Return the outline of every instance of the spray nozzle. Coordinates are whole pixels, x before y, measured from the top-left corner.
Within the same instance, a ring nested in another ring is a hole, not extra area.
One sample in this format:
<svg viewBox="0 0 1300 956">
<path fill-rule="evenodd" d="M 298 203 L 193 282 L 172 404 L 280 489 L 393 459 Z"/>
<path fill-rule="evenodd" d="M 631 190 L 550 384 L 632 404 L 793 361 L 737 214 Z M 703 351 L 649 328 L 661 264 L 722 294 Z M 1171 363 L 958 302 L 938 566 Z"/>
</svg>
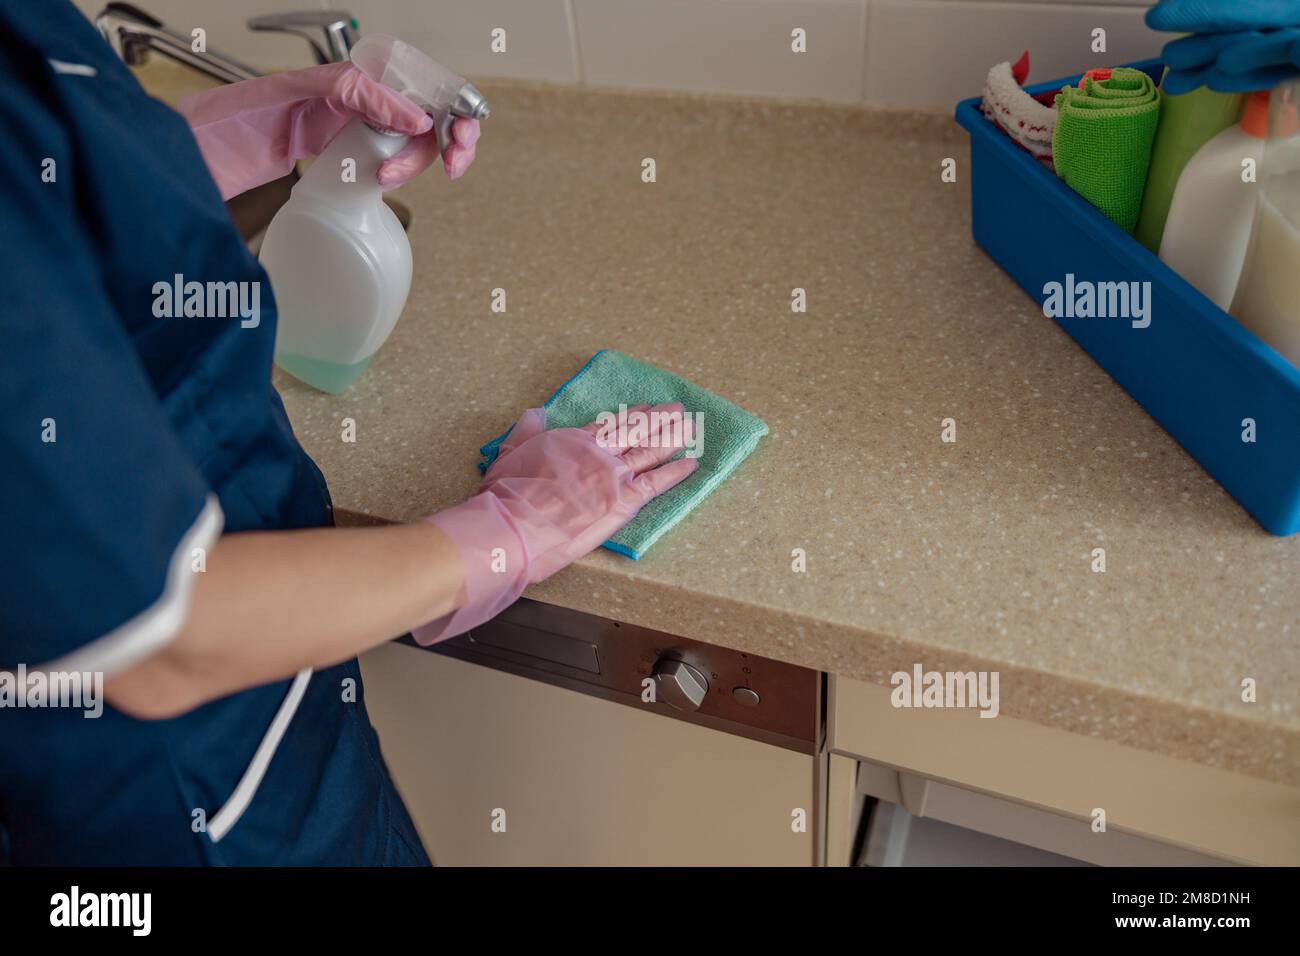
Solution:
<svg viewBox="0 0 1300 956">
<path fill-rule="evenodd" d="M 432 116 L 440 149 L 445 150 L 451 141 L 451 126 L 454 116 L 483 119 L 490 115 L 490 109 L 481 92 L 464 78 L 438 63 L 418 49 L 394 37 L 379 35 L 366 35 L 352 47 L 350 58 L 354 65 L 371 79 L 399 92 L 411 99 Z"/>
</svg>

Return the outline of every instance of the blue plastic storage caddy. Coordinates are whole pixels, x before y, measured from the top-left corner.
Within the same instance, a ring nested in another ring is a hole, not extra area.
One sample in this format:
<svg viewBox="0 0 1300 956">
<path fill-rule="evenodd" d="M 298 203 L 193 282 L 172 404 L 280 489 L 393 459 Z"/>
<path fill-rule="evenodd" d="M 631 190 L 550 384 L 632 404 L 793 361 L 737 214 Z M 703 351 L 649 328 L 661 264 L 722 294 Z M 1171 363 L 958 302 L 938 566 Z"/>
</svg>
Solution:
<svg viewBox="0 0 1300 956">
<path fill-rule="evenodd" d="M 971 134 L 972 230 L 977 243 L 1041 305 L 1047 297 L 1045 286 L 1051 282 L 1065 283 L 1067 274 L 1093 282 L 1150 282 L 1150 326 L 1139 329 L 1123 318 L 1055 318 L 1068 334 L 1138 402 L 1265 528 L 1278 536 L 1300 532 L 1300 370 L 1228 315 L 1077 194 L 982 115 L 979 96 L 958 103 L 955 120 Z M 1077 76 L 1026 88 L 1031 96 L 1078 82 Z M 1159 79 L 1162 65 L 1156 60 L 1132 64 Z M 1256 442 L 1243 442 L 1244 419 L 1256 422 Z"/>
</svg>

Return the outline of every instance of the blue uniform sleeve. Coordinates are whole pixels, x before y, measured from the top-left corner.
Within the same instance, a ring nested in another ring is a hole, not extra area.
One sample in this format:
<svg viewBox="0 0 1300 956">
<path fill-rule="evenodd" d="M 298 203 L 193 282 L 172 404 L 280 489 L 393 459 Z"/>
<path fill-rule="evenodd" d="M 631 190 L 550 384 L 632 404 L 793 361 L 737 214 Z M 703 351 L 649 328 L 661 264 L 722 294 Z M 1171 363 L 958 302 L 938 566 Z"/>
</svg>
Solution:
<svg viewBox="0 0 1300 956">
<path fill-rule="evenodd" d="M 0 100 L 0 223 L 5 231 L 0 257 L 0 610 L 0 667 L 39 666 L 62 660 L 67 669 L 115 671 L 163 647 L 183 624 L 193 580 L 191 549 L 210 545 L 220 532 L 221 512 L 204 479 L 174 433 L 124 325 L 102 288 L 100 250 L 106 241 L 125 242 L 132 223 L 117 223 L 118 237 L 97 235 L 78 213 L 78 186 L 69 137 L 37 82 L 15 82 L 13 62 L 0 65 L 5 94 Z M 49 181 L 49 159 L 55 162 L 55 181 Z"/>
</svg>

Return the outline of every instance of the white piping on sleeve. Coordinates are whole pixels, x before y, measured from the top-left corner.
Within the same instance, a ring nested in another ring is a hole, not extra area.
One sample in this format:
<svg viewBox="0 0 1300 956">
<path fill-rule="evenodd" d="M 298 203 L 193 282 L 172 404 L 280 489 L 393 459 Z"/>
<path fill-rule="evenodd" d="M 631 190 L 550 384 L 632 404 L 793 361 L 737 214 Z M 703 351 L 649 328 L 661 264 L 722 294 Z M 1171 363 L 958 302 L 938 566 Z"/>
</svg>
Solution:
<svg viewBox="0 0 1300 956">
<path fill-rule="evenodd" d="M 60 74 L 93 77 L 97 76 L 97 69 L 89 65 L 59 60 L 51 57 L 47 60 L 56 73 Z"/>
<path fill-rule="evenodd" d="M 214 844 L 220 841 L 237 822 L 249 805 L 304 695 L 312 674 L 310 667 L 298 672 L 252 759 L 231 795 L 221 809 L 208 820 L 206 831 Z"/>
<path fill-rule="evenodd" d="M 112 631 L 41 668 L 48 672 L 101 672 L 106 676 L 126 670 L 160 650 L 176 636 L 187 617 L 191 602 L 194 572 L 190 568 L 191 556 L 195 548 L 210 549 L 220 535 L 224 524 L 224 515 L 215 495 L 209 494 L 201 512 L 173 551 L 168 567 L 163 593 L 155 603 Z M 307 668 L 298 672 L 236 787 L 225 803 L 208 821 L 207 832 L 213 843 L 220 841 L 238 821 L 251 802 L 306 691 L 313 670 Z"/>
<path fill-rule="evenodd" d="M 210 549 L 221 533 L 224 523 L 224 515 L 215 495 L 209 494 L 199 515 L 173 551 L 168 567 L 163 592 L 153 604 L 110 632 L 39 668 L 48 672 L 101 672 L 105 677 L 126 670 L 160 650 L 175 638 L 187 617 L 191 603 L 194 573 L 190 568 L 191 556 L 195 548 Z"/>
</svg>

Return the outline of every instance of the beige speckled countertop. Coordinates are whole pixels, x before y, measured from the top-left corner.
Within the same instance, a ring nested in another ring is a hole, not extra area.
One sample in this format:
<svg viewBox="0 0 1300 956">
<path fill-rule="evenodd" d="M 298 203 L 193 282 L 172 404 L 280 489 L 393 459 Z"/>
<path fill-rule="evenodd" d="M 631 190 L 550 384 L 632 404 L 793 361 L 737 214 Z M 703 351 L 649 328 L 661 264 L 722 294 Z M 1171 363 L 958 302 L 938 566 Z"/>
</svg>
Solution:
<svg viewBox="0 0 1300 956">
<path fill-rule="evenodd" d="M 1269 536 L 971 241 L 966 136 L 946 117 L 676 96 L 631 95 L 482 84 L 493 106 L 473 171 L 457 184 L 429 174 L 398 193 L 411 208 L 416 277 L 404 317 L 364 378 L 345 396 L 319 394 L 276 370 L 275 379 L 301 440 L 326 473 L 338 508 L 388 520 L 411 520 L 467 497 L 476 486 L 477 446 L 549 394 L 599 348 L 614 347 L 693 379 L 765 418 L 773 432 L 731 480 L 638 563 L 601 550 L 528 593 L 542 600 L 883 684 L 894 670 L 987 668 L 1001 671 L 1001 713 L 1295 785 L 1300 783 L 1300 539 Z M 940 182 L 940 160 L 958 159 L 958 183 Z M 1242 678 L 1258 680 L 1258 703 L 1240 701 Z M 790 311 L 792 288 L 807 289 L 808 313 Z M 658 182 L 640 182 L 641 159 L 656 158 Z M 957 420 L 957 443 L 940 442 L 941 419 Z M 807 550 L 807 574 L 791 572 L 791 549 Z M 489 311 L 493 288 L 507 290 L 507 313 Z M 1092 573 L 1090 550 L 1105 547 L 1108 571 Z M 357 443 L 340 441 L 342 418 L 356 419 Z"/>
</svg>

